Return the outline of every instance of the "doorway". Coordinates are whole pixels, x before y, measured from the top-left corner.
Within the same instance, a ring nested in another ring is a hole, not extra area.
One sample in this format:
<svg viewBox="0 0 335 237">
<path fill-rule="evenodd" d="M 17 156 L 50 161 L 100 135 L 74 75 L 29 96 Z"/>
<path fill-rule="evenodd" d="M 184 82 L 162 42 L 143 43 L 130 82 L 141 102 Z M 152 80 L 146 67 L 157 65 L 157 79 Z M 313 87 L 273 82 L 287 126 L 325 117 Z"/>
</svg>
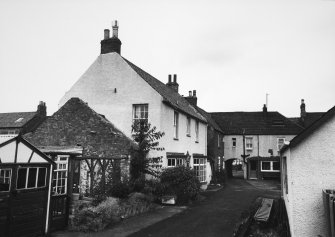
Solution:
<svg viewBox="0 0 335 237">
<path fill-rule="evenodd" d="M 258 161 L 252 160 L 250 161 L 249 162 L 249 179 L 257 179 L 257 169 Z"/>
</svg>

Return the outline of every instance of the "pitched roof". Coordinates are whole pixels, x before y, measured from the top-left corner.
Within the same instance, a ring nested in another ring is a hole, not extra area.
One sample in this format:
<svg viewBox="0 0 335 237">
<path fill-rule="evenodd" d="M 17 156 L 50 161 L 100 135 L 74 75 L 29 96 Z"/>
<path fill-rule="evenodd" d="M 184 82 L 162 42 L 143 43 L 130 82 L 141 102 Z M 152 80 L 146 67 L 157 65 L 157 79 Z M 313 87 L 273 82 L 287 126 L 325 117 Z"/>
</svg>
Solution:
<svg viewBox="0 0 335 237">
<path fill-rule="evenodd" d="M 300 117 L 292 118 L 288 118 L 292 121 L 303 127 L 308 127 L 317 120 L 322 117 L 325 113 L 326 112 L 306 112 L 304 119 L 303 121 Z"/>
<path fill-rule="evenodd" d="M 162 101 L 168 104 L 172 107 L 193 117 L 201 121 L 206 123 L 207 122 L 205 118 L 184 98 L 177 92 L 172 89 L 151 75 L 132 63 L 128 60 L 123 57 L 123 58 L 128 65 L 143 79 L 155 90 L 162 96 L 164 100 Z"/>
<path fill-rule="evenodd" d="M 288 148 L 291 148 L 296 146 L 302 142 L 305 139 L 312 133 L 316 130 L 318 129 L 324 124 L 335 116 L 335 106 L 333 107 L 325 113 L 318 119 L 311 124 L 299 134 L 290 141 L 289 145 L 285 145 L 281 150 L 281 153 L 285 152 Z"/>
<path fill-rule="evenodd" d="M 211 115 L 204 110 L 197 106 L 194 106 L 203 117 L 205 117 L 209 125 L 213 127 L 216 130 L 222 133 L 223 133 L 223 132 L 219 126 L 216 122 L 211 116 Z"/>
<path fill-rule="evenodd" d="M 25 138 L 39 148 L 55 150 L 55 147 L 74 147 L 80 145 L 83 149 L 83 157 L 104 157 L 108 158 L 117 157 L 128 154 L 130 146 L 136 146 L 133 141 L 116 128 L 112 123 L 89 107 L 85 102 L 78 98 L 71 98 L 56 112 L 52 116 L 47 118 L 34 132 L 26 134 Z"/>
<path fill-rule="evenodd" d="M 210 113 L 212 117 L 217 123 L 225 134 L 236 135 L 242 134 L 257 135 L 295 135 L 299 133 L 302 129 L 302 128 L 285 117 L 278 112 L 218 112 L 214 113 Z"/>
<path fill-rule="evenodd" d="M 19 128 L 23 126 L 35 116 L 37 112 L 36 111 L 34 112 L 22 112 L 4 113 L 0 113 L 0 128 Z"/>
</svg>

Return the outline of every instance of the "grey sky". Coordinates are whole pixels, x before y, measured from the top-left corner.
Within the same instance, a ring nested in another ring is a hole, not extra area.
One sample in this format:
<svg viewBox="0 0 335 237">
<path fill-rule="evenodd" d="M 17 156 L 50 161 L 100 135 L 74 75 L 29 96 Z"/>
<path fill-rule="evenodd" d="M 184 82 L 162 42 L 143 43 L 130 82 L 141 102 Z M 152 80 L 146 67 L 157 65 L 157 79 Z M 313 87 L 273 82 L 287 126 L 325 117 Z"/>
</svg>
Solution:
<svg viewBox="0 0 335 237">
<path fill-rule="evenodd" d="M 197 89 L 198 104 L 209 112 L 220 111 L 260 111 L 265 101 L 265 94 L 269 93 L 269 110 L 278 111 L 287 116 L 299 116 L 300 98 L 305 98 L 307 111 L 326 111 L 335 105 L 335 1 L 319 0 L 273 0 L 201 1 L 197 0 L 183 1 L 110 1 L 60 0 L 56 1 L 38 0 L 23 1 L 13 0 L 1 0 L 0 5 L 0 78 L 1 82 L 0 105 L 0 112 L 25 111 L 35 110 L 39 100 L 47 102 L 49 116 L 56 111 L 59 100 L 96 58 L 100 51 L 100 41 L 103 37 L 103 29 L 110 28 L 112 19 L 120 20 L 119 38 L 122 42 L 121 54 L 128 59 L 165 83 L 169 74 L 177 74 L 181 94 L 187 95 L 189 90 Z"/>
</svg>

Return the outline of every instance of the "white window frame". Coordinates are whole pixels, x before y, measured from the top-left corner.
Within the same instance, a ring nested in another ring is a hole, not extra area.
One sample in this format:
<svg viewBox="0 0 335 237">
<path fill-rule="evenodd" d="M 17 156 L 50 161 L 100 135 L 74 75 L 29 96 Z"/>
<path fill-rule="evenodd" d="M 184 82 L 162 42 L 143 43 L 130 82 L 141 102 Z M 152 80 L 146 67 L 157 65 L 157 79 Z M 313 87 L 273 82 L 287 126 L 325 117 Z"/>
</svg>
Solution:
<svg viewBox="0 0 335 237">
<path fill-rule="evenodd" d="M 205 158 L 193 158 L 193 167 L 196 173 L 196 175 L 199 181 L 202 182 L 206 182 L 206 165 L 207 159 Z"/>
<path fill-rule="evenodd" d="M 196 138 L 195 136 L 195 142 L 197 142 L 198 144 L 199 140 L 199 121 L 196 121 L 195 124 L 195 134 Z"/>
<path fill-rule="evenodd" d="M 19 190 L 27 190 L 32 189 L 43 188 L 47 186 L 46 178 L 47 176 L 47 168 L 45 167 L 21 167 L 19 168 L 18 168 L 17 172 L 16 189 Z M 20 169 L 27 169 L 26 175 L 25 186 L 23 188 L 19 188 L 17 187 L 18 179 L 18 173 Z M 33 187 L 28 187 L 28 181 L 30 169 L 35 169 L 35 168 L 37 169 L 35 181 L 35 186 Z M 44 186 L 39 186 L 38 188 L 38 181 L 39 173 L 40 169 L 45 169 L 45 177 Z"/>
<path fill-rule="evenodd" d="M 0 169 L 0 179 L 1 181 L 2 179 L 3 183 L 7 184 L 6 183 L 5 181 L 8 180 L 9 180 L 9 187 L 7 191 L 3 190 L 5 191 L 0 191 L 1 192 L 10 192 L 11 188 L 12 180 L 12 169 L 10 168 L 4 168 Z M 1 176 L 1 171 L 4 171 L 4 176 Z M 6 171 L 9 171 L 9 176 L 6 176 Z"/>
<path fill-rule="evenodd" d="M 232 148 L 236 148 L 237 140 L 236 138 L 232 138 Z"/>
<path fill-rule="evenodd" d="M 55 161 L 56 165 L 56 169 L 53 171 L 52 182 L 52 195 L 54 196 L 63 195 L 67 194 L 67 188 L 68 166 L 69 156 L 65 155 L 57 155 Z M 59 179 L 63 179 L 64 181 L 64 185 L 58 185 L 59 181 Z M 64 192 L 59 192 L 58 190 L 62 188 L 63 186 L 64 188 Z M 55 184 L 54 186 L 54 182 L 55 180 Z"/>
<path fill-rule="evenodd" d="M 264 172 L 280 172 L 280 165 L 279 161 L 261 161 L 261 171 Z M 263 162 L 269 162 L 270 164 L 270 169 L 268 170 L 264 170 L 263 167 Z M 273 170 L 273 163 L 275 163 L 275 162 L 279 163 L 279 170 Z"/>
<path fill-rule="evenodd" d="M 173 167 L 180 166 L 184 166 L 185 163 L 183 158 L 173 158 L 169 157 L 168 159 L 167 157 L 167 167 Z M 170 164 L 169 166 L 169 160 L 172 161 L 174 161 L 172 165 Z"/>
<path fill-rule="evenodd" d="M 191 137 L 191 118 L 189 117 L 187 117 L 186 122 L 186 136 Z"/>
<path fill-rule="evenodd" d="M 278 137 L 277 140 L 277 151 L 281 151 L 280 150 L 284 145 L 286 140 L 285 137 Z M 283 141 L 280 145 L 279 141 L 282 140 Z"/>
<path fill-rule="evenodd" d="M 253 150 L 253 137 L 245 137 L 245 149 L 248 150 Z"/>
<path fill-rule="evenodd" d="M 222 157 L 218 156 L 218 167 L 219 171 L 221 167 L 221 158 Z"/>
<path fill-rule="evenodd" d="M 135 121 L 145 120 L 148 121 L 148 104 L 133 104 L 133 123 L 135 123 Z"/>
</svg>

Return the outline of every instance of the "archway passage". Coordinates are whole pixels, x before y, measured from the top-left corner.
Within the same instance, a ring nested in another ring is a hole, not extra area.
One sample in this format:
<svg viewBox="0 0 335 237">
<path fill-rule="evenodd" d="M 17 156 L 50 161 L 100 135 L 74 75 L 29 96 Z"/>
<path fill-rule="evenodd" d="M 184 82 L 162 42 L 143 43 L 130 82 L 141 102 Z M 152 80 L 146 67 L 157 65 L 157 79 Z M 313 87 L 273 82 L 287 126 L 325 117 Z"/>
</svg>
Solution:
<svg viewBox="0 0 335 237">
<path fill-rule="evenodd" d="M 226 160 L 225 163 L 225 165 L 228 179 L 229 178 L 238 178 L 243 179 L 244 177 L 243 165 L 243 161 L 239 159 L 235 158 L 231 158 L 233 159 Z"/>
</svg>

